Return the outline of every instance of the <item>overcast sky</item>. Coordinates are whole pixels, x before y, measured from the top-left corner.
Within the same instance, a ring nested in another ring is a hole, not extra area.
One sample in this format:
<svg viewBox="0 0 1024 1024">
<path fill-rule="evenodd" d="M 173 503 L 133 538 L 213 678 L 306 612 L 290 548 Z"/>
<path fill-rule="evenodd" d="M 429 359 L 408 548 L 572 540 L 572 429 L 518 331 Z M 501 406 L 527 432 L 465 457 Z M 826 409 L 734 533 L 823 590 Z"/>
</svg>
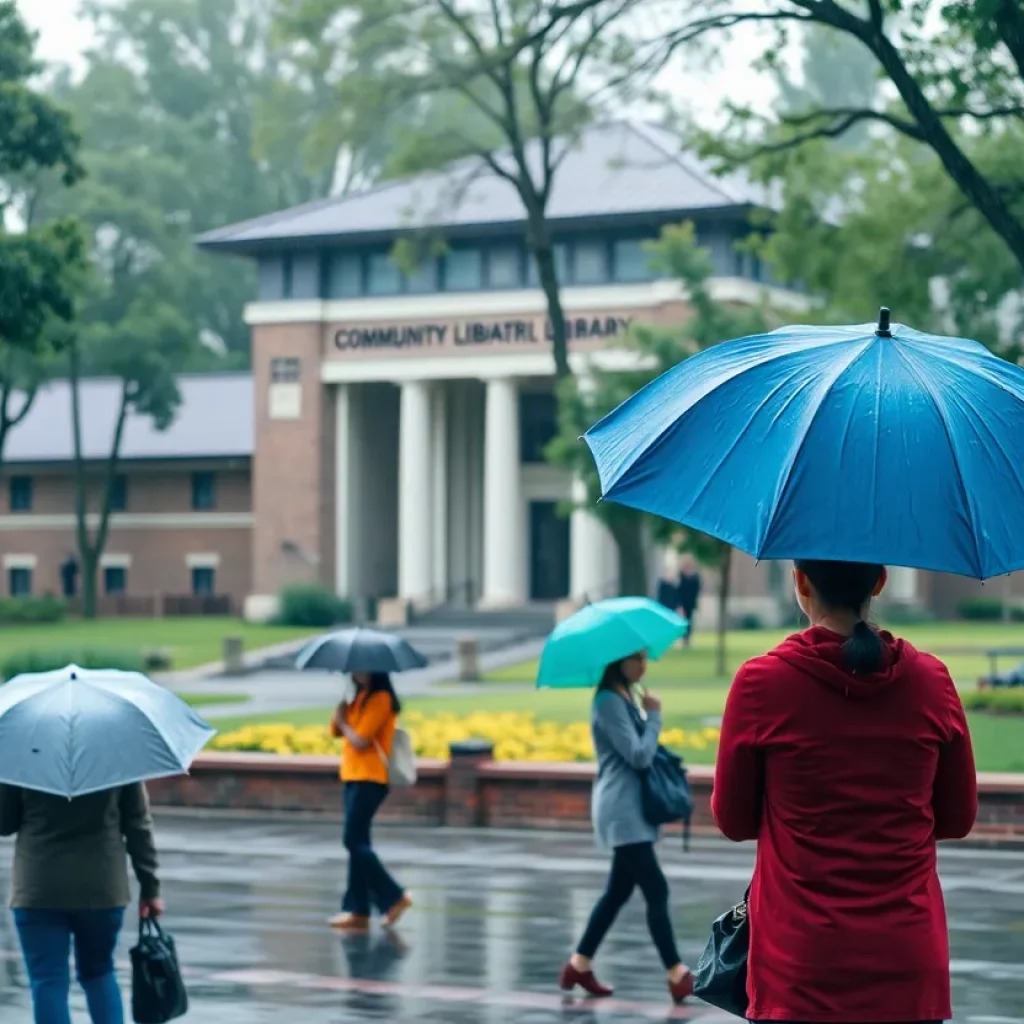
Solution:
<svg viewBox="0 0 1024 1024">
<path fill-rule="evenodd" d="M 703 121 L 712 120 L 726 98 L 742 103 L 752 103 L 762 109 L 773 93 L 770 84 L 751 67 L 763 50 L 763 34 L 746 30 L 727 45 L 721 65 L 711 74 L 673 70 L 664 83 L 675 93 L 687 99 Z M 76 16 L 81 0 L 18 0 L 19 6 L 30 25 L 40 33 L 39 56 L 47 61 L 68 63 L 74 67 L 81 65 L 82 55 L 92 40 L 86 24 Z"/>
</svg>

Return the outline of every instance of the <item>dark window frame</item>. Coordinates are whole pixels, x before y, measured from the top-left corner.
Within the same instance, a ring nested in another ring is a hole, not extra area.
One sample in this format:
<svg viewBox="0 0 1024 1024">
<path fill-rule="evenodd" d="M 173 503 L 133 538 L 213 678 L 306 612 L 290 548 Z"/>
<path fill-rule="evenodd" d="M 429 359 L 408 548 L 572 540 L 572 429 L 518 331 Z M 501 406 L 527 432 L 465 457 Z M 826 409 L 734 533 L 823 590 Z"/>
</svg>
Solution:
<svg viewBox="0 0 1024 1024">
<path fill-rule="evenodd" d="M 103 589 L 104 594 L 108 596 L 121 596 L 127 593 L 128 573 L 127 567 L 122 565 L 108 565 L 102 567 Z M 111 588 L 111 578 L 120 579 L 120 587 Z"/>
<path fill-rule="evenodd" d="M 301 358 L 288 356 L 286 357 L 272 357 L 270 361 L 270 377 L 271 383 L 297 383 L 301 378 Z"/>
<path fill-rule="evenodd" d="M 195 511 L 208 511 L 217 508 L 217 481 L 216 474 L 212 471 L 194 471 L 191 478 L 191 508 Z M 205 492 L 203 485 L 208 487 L 209 498 L 204 498 L 200 495 Z"/>
<path fill-rule="evenodd" d="M 34 503 L 34 477 L 26 474 L 18 474 L 10 476 L 8 485 L 9 497 L 9 507 L 11 512 L 32 512 Z"/>
<path fill-rule="evenodd" d="M 12 566 L 8 571 L 8 593 L 13 597 L 31 597 L 33 592 L 34 578 L 33 569 L 27 566 Z M 28 581 L 25 587 L 15 586 L 15 579 Z"/>
<path fill-rule="evenodd" d="M 111 491 L 110 498 L 110 510 L 113 512 L 121 512 L 127 509 L 129 498 L 129 483 L 127 474 L 121 473 L 116 475 Z"/>
<path fill-rule="evenodd" d="M 190 571 L 192 595 L 198 597 L 214 596 L 216 592 L 216 566 L 192 566 Z M 209 580 L 208 588 L 198 581 Z"/>
</svg>

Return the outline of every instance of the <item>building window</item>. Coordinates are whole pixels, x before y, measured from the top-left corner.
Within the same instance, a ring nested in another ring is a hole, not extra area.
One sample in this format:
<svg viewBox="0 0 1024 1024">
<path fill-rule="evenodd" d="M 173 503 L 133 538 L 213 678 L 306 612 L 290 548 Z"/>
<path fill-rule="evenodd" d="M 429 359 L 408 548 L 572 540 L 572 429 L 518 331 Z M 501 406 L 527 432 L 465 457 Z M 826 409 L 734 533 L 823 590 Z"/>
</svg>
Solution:
<svg viewBox="0 0 1024 1024">
<path fill-rule="evenodd" d="M 520 397 L 520 432 L 521 462 L 526 463 L 545 463 L 545 449 L 557 434 L 558 427 L 556 398 L 553 394 L 524 392 Z"/>
<path fill-rule="evenodd" d="M 553 250 L 555 269 L 558 279 L 559 285 L 564 285 L 570 281 L 570 258 L 569 247 L 567 243 L 555 243 Z M 528 280 L 531 287 L 539 287 L 540 283 L 539 274 L 535 255 L 531 253 L 529 257 Z"/>
<path fill-rule="evenodd" d="M 758 282 L 762 282 L 764 278 L 763 271 L 763 265 L 760 257 L 756 254 L 752 254 L 751 259 L 751 275 L 754 281 Z"/>
<path fill-rule="evenodd" d="M 602 241 L 588 241 L 586 242 L 577 242 L 574 248 L 573 271 L 573 283 L 578 284 L 599 284 L 608 282 L 608 261 L 606 244 Z"/>
<path fill-rule="evenodd" d="M 33 503 L 33 478 L 29 476 L 12 476 L 9 482 L 9 508 L 13 512 L 31 511 Z"/>
<path fill-rule="evenodd" d="M 31 568 L 25 567 L 11 567 L 8 571 L 9 594 L 13 597 L 24 597 L 31 596 L 32 592 L 33 573 Z"/>
<path fill-rule="evenodd" d="M 192 509 L 197 510 L 210 510 L 216 508 L 216 478 L 212 472 L 203 471 L 192 473 Z"/>
<path fill-rule="evenodd" d="M 619 282 L 643 282 L 653 280 L 656 275 L 651 266 L 651 256 L 642 239 L 616 240 L 613 251 L 614 279 Z"/>
<path fill-rule="evenodd" d="M 488 254 L 488 287 L 494 290 L 520 288 L 523 284 L 523 263 L 521 250 L 513 246 L 492 248 Z"/>
<path fill-rule="evenodd" d="M 191 570 L 192 593 L 196 596 L 206 597 L 215 595 L 215 580 L 216 572 L 213 567 L 205 566 L 195 566 Z"/>
<path fill-rule="evenodd" d="M 114 479 L 110 497 L 110 507 L 111 511 L 123 511 L 127 508 L 128 496 L 128 482 L 126 474 L 119 474 Z"/>
<path fill-rule="evenodd" d="M 384 253 L 373 253 L 369 255 L 367 265 L 367 292 L 371 295 L 389 295 L 401 293 L 402 279 L 401 271 L 392 260 L 389 253 Z"/>
<path fill-rule="evenodd" d="M 425 257 L 422 261 L 408 272 L 405 276 L 405 290 L 412 294 L 422 294 L 433 293 L 438 290 L 438 264 L 435 258 Z"/>
<path fill-rule="evenodd" d="M 111 596 L 122 595 L 126 593 L 127 587 L 127 569 L 123 566 L 108 566 L 103 568 L 103 581 L 104 593 Z"/>
<path fill-rule="evenodd" d="M 293 257 L 289 254 L 283 255 L 282 272 L 282 297 L 285 299 L 291 299 L 293 295 Z"/>
<path fill-rule="evenodd" d="M 331 256 L 328 267 L 328 294 L 330 298 L 348 298 L 360 296 L 363 292 L 362 267 L 362 260 L 359 253 L 335 253 Z"/>
<path fill-rule="evenodd" d="M 735 249 L 733 255 L 733 271 L 735 276 L 739 277 L 743 277 L 747 276 L 746 267 L 746 258 L 747 254 L 742 249 Z"/>
<path fill-rule="evenodd" d="M 301 363 L 298 358 L 290 357 L 280 357 L 271 359 L 270 371 L 271 383 L 296 383 L 300 380 Z"/>
<path fill-rule="evenodd" d="M 478 290 L 483 287 L 483 252 L 478 249 L 457 249 L 447 253 L 445 257 L 445 289 L 449 291 L 467 291 Z"/>
</svg>

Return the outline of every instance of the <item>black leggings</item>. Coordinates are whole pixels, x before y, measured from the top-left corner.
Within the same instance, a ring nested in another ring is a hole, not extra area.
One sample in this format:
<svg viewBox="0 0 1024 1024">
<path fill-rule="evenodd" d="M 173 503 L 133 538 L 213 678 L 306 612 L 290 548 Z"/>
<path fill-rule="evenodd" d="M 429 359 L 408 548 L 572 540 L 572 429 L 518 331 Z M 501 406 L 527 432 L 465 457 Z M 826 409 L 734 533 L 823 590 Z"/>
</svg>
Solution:
<svg viewBox="0 0 1024 1024">
<path fill-rule="evenodd" d="M 640 888 L 647 904 L 647 921 L 650 933 L 665 968 L 670 969 L 680 963 L 669 912 L 669 891 L 667 882 L 656 857 L 653 843 L 640 843 L 615 848 L 610 873 L 605 891 L 596 903 L 585 931 L 577 949 L 578 954 L 589 959 L 593 957 L 623 906 L 627 903 L 636 887 Z"/>
</svg>

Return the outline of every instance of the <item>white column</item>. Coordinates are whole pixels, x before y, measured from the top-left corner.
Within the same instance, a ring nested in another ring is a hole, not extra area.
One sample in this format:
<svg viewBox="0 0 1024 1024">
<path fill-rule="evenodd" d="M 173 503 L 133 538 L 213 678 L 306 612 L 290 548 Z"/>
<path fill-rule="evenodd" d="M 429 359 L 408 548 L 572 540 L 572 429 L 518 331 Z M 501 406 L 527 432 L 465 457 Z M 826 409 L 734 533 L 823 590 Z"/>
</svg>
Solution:
<svg viewBox="0 0 1024 1024">
<path fill-rule="evenodd" d="M 592 601 L 614 596 L 614 591 L 609 591 L 610 579 L 606 560 L 605 528 L 585 506 L 587 499 L 586 486 L 580 478 L 574 478 L 572 486 L 572 499 L 575 507 L 570 519 L 570 597 L 579 603 L 586 599 Z"/>
<path fill-rule="evenodd" d="M 340 384 L 335 387 L 335 587 L 338 596 L 353 597 L 354 571 L 351 542 L 353 529 L 352 502 L 352 461 L 351 457 L 352 435 L 352 397 L 349 384 Z"/>
<path fill-rule="evenodd" d="M 431 419 L 431 483 L 433 536 L 432 541 L 432 587 L 435 600 L 441 602 L 446 601 L 448 585 L 448 461 L 447 438 L 447 397 L 444 382 L 436 382 L 432 392 Z"/>
<path fill-rule="evenodd" d="M 904 567 L 892 567 L 889 571 L 889 580 L 885 595 L 892 602 L 911 604 L 918 599 L 918 570 Z"/>
<path fill-rule="evenodd" d="M 431 519 L 432 506 L 430 485 L 431 467 L 431 418 L 429 385 L 421 381 L 408 381 L 401 385 L 399 457 L 399 490 L 398 559 L 399 597 L 422 606 L 429 602 L 431 594 L 431 561 L 433 538 Z"/>
<path fill-rule="evenodd" d="M 523 519 L 520 473 L 518 389 L 514 381 L 507 379 L 487 380 L 485 422 L 484 488 L 483 530 L 484 537 L 482 605 L 486 607 L 512 607 L 524 604 Z"/>
</svg>

